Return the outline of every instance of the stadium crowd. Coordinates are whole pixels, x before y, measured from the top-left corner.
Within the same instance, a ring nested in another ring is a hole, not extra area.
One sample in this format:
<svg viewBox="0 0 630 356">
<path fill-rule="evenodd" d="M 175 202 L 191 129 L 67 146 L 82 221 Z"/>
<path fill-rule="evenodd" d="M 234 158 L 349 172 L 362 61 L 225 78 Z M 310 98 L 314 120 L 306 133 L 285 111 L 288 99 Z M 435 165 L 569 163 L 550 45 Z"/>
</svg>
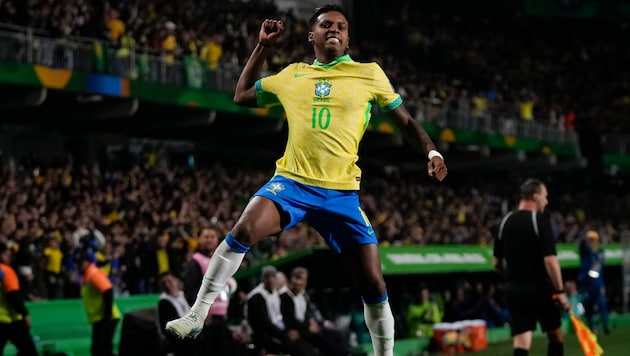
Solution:
<svg viewBox="0 0 630 356">
<path fill-rule="evenodd" d="M 71 165 L 45 168 L 36 166 L 3 172 L 0 193 L 2 224 L 0 240 L 13 244 L 16 254 L 14 264 L 24 279 L 24 287 L 31 298 L 76 297 L 76 269 L 72 260 L 73 250 L 79 247 L 88 248 L 102 268 L 106 268 L 118 293 L 147 293 L 157 291 L 156 280 L 159 274 L 156 251 L 167 250 L 170 269 L 178 275 L 196 247 L 195 239 L 202 226 L 214 225 L 224 234 L 231 228 L 248 198 L 273 172 L 228 165 L 218 162 L 207 168 L 173 167 L 165 168 L 155 164 L 155 159 L 150 155 L 138 157 L 138 163 L 127 169 L 109 168 L 102 171 Z M 451 180 L 449 184 L 437 185 L 417 177 L 417 173 L 386 173 L 373 167 L 363 184 L 362 201 L 382 245 L 471 244 L 491 245 L 500 216 L 514 204 L 515 199 L 509 192 L 509 180 L 484 177 Z M 627 201 L 619 199 L 618 192 L 598 193 L 581 192 L 569 186 L 563 180 L 549 184 L 564 186 L 553 199 L 551 214 L 558 242 L 575 242 L 584 229 L 595 229 L 601 232 L 604 242 L 619 241 L 619 236 L 627 227 L 622 211 L 627 211 Z M 324 244 L 317 232 L 302 224 L 260 244 L 247 256 L 246 263 L 257 264 L 283 257 L 294 251 Z"/>
<path fill-rule="evenodd" d="M 623 44 L 629 29 L 618 21 L 585 23 L 576 21 L 556 19 L 549 21 L 523 16 L 515 16 L 509 21 L 488 17 L 439 16 L 423 13 L 422 4 L 401 0 L 393 8 L 399 8 L 382 19 L 378 31 L 368 26 L 356 30 L 351 53 L 354 59 L 379 61 L 412 110 L 416 109 L 418 119 L 427 119 L 427 108 L 444 104 L 455 110 L 471 110 L 479 116 L 498 111 L 502 116 L 549 124 L 564 130 L 573 130 L 581 122 L 602 132 L 629 132 L 627 125 L 622 119 L 630 107 L 628 92 L 628 73 L 623 68 L 630 55 Z M 41 0 L 18 1 L 4 0 L 0 9 L 0 22 L 40 29 L 53 37 L 94 38 L 107 41 L 110 46 L 125 50 L 118 53 L 141 49 L 154 54 L 163 54 L 168 61 L 188 55 L 203 59 L 211 69 L 239 72 L 256 41 L 260 19 L 275 17 L 285 19 L 286 38 L 269 60 L 268 71 L 274 71 L 295 60 L 312 61 L 305 42 L 307 27 L 304 19 L 297 18 L 291 10 L 281 12 L 273 1 L 132 1 L 112 0 L 105 2 L 82 0 L 47 1 Z"/>
<path fill-rule="evenodd" d="M 28 163 L 15 171 L 3 170 L 0 176 L 0 241 L 10 243 L 24 294 L 30 300 L 78 297 L 80 282 L 74 250 L 87 249 L 98 266 L 109 276 L 117 295 L 159 292 L 159 275 L 165 271 L 157 256 L 168 255 L 168 271 L 179 277 L 197 247 L 197 237 L 204 226 L 216 226 L 223 235 L 233 226 L 251 194 L 267 180 L 272 172 L 221 162 L 205 167 L 162 167 L 150 155 L 140 157 L 131 167 L 89 167 L 70 164 L 51 167 Z M 493 110 L 524 120 L 544 122 L 569 131 L 584 117 L 602 132 L 630 131 L 619 118 L 629 110 L 628 74 L 622 70 L 630 55 L 622 44 L 627 29 L 600 29 L 597 35 L 567 36 L 574 26 L 551 34 L 542 23 L 533 31 L 523 22 L 508 24 L 499 21 L 483 24 L 422 15 L 411 4 L 404 11 L 384 19 L 385 29 L 374 43 L 361 38 L 352 48 L 353 59 L 380 61 L 413 110 L 445 104 L 454 109 L 470 109 L 480 117 Z M 291 13 L 281 13 L 271 1 L 174 1 L 2 0 L 0 8 L 0 22 L 40 29 L 55 37 L 80 37 L 105 39 L 113 48 L 147 48 L 150 53 L 203 58 L 211 69 L 239 71 L 255 40 L 261 18 L 281 16 L 287 23 L 287 37 L 268 62 L 270 73 L 295 60 L 312 61 L 305 46 L 306 24 Z M 363 184 L 362 201 L 382 245 L 476 244 L 491 245 L 499 219 L 517 200 L 512 194 L 514 181 L 485 175 L 448 178 L 447 184 L 435 185 L 429 180 L 402 171 L 386 172 L 376 167 L 364 167 L 369 171 Z M 566 179 L 549 177 L 554 193 L 550 214 L 558 242 L 574 243 L 585 229 L 598 230 L 604 242 L 616 242 L 628 226 L 624 216 L 630 200 L 613 190 L 589 191 Z M 443 306 L 444 320 L 479 317 L 501 326 L 507 318 L 495 298 L 492 284 L 465 282 L 452 293 L 460 297 Z M 248 254 L 243 264 L 256 266 L 323 243 L 315 231 L 303 224 L 262 242 Z M 601 42 L 600 33 L 611 35 Z"/>
</svg>

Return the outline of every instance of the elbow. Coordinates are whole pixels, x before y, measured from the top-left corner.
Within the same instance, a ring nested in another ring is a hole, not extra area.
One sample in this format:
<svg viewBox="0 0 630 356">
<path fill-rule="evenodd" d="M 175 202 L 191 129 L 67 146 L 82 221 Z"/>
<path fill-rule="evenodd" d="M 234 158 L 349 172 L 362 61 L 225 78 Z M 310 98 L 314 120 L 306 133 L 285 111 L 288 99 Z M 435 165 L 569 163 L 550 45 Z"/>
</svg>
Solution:
<svg viewBox="0 0 630 356">
<path fill-rule="evenodd" d="M 243 105 L 243 96 L 238 91 L 234 94 L 233 98 L 233 102 L 238 105 Z"/>
<path fill-rule="evenodd" d="M 237 88 L 233 97 L 233 102 L 236 104 L 241 106 L 254 107 L 256 103 L 255 96 L 253 99 L 251 93 L 247 92 L 249 91 L 240 90 Z"/>
<path fill-rule="evenodd" d="M 233 102 L 238 105 L 241 106 L 252 108 L 256 108 L 257 107 L 257 103 L 256 99 L 250 99 L 243 95 L 235 94 L 233 98 Z"/>
</svg>

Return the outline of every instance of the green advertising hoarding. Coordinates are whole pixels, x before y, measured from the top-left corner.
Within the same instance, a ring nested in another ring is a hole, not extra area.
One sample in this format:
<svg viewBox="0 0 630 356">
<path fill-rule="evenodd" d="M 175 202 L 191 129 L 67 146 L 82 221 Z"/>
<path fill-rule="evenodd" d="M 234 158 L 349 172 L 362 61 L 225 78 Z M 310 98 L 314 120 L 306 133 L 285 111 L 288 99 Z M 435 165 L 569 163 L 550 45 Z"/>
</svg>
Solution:
<svg viewBox="0 0 630 356">
<path fill-rule="evenodd" d="M 485 273 L 494 272 L 492 261 L 493 252 L 491 246 L 468 245 L 431 245 L 427 246 L 380 246 L 380 254 L 383 273 L 388 276 L 403 275 L 470 272 L 475 273 Z M 293 253 L 285 257 L 267 262 L 285 271 L 289 271 L 292 267 L 299 266 L 305 267 L 327 276 L 338 272 L 339 264 L 339 256 L 334 256 L 327 247 L 318 247 Z M 557 244 L 558 258 L 562 268 L 577 268 L 579 264 L 579 254 L 577 244 Z M 619 243 L 605 244 L 606 258 L 605 266 L 620 266 L 622 262 L 622 249 Z M 249 268 L 239 270 L 235 276 L 237 280 L 242 278 L 258 276 L 264 264 L 257 264 Z"/>
<path fill-rule="evenodd" d="M 381 259 L 383 271 L 387 275 L 465 272 L 480 272 L 493 270 L 492 258 L 493 254 L 492 247 L 488 246 L 455 246 L 445 245 L 443 246 L 420 246 L 398 247 L 380 247 Z M 579 254 L 577 245 L 571 244 L 559 244 L 557 248 L 559 261 L 562 268 L 575 268 L 579 266 Z M 615 243 L 605 245 L 606 257 L 606 266 L 621 265 L 622 253 L 620 245 Z"/>
</svg>

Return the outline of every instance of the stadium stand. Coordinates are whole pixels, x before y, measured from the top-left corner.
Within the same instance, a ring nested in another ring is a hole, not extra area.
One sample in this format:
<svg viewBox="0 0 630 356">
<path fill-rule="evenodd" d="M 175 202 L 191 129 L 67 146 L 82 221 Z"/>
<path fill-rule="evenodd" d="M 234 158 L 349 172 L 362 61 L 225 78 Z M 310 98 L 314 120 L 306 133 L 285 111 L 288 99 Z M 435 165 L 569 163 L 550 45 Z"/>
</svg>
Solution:
<svg viewBox="0 0 630 356">
<path fill-rule="evenodd" d="M 21 281 L 33 308 L 44 307 L 47 299 L 65 298 L 70 306 L 78 292 L 72 252 L 78 245 L 91 248 L 100 267 L 108 271 L 118 297 L 156 294 L 156 251 L 165 247 L 173 270 L 178 273 L 195 247 L 195 238 L 200 226 L 210 222 L 228 232 L 251 193 L 269 177 L 274 158 L 282 151 L 284 128 L 279 111 L 239 111 L 230 102 L 235 81 L 256 37 L 261 18 L 279 16 L 288 23 L 287 38 L 268 61 L 267 74 L 294 60 L 311 61 L 304 46 L 305 20 L 269 1 L 94 1 L 84 0 L 40 1 L 3 0 L 0 9 L 0 83 L 2 117 L 0 193 L 1 240 L 13 242 L 16 266 L 29 267 L 33 274 L 23 274 Z M 488 0 L 495 10 L 462 8 L 448 11 L 412 1 L 394 0 L 387 5 L 398 11 L 387 11 L 382 1 L 366 1 L 352 9 L 358 24 L 353 36 L 352 57 L 381 63 L 417 118 L 446 152 L 452 174 L 444 185 L 436 185 L 427 177 L 413 155 L 403 154 L 399 135 L 376 114 L 367 134 L 361 163 L 367 176 L 361 198 L 383 247 L 448 245 L 491 246 L 498 219 L 517 200 L 510 193 L 514 184 L 526 174 L 542 175 L 554 193 L 550 212 L 558 240 L 571 246 L 585 228 L 598 230 L 607 243 L 619 243 L 629 229 L 626 221 L 630 194 L 626 180 L 630 167 L 628 156 L 630 96 L 628 92 L 628 28 L 623 17 L 536 16 L 533 9 L 516 9 Z M 283 263 L 318 250 L 324 243 L 312 229 L 301 225 L 261 243 L 249 254 L 245 267 L 255 267 L 263 263 Z M 61 284 L 46 284 L 49 240 L 61 240 Z M 82 349 L 90 336 L 86 324 L 72 339 L 35 330 L 42 340 L 55 340 L 71 349 Z M 623 310 L 621 287 L 610 278 L 610 309 Z M 396 275 L 387 282 L 401 289 L 409 280 Z M 318 293 L 332 315 L 342 309 L 324 301 L 331 294 Z M 255 284 L 244 274 L 238 284 L 244 291 Z M 488 274 L 457 276 L 465 279 L 496 280 Z M 608 275 L 620 273 L 616 264 Z M 405 293 L 392 293 L 402 301 Z"/>
</svg>

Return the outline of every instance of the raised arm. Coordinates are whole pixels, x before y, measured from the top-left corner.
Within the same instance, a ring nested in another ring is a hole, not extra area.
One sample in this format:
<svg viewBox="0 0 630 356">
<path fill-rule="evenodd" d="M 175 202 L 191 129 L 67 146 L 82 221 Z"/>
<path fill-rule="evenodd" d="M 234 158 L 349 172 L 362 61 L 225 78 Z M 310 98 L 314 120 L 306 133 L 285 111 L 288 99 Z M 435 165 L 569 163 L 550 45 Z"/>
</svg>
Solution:
<svg viewBox="0 0 630 356">
<path fill-rule="evenodd" d="M 429 160 L 428 165 L 428 174 L 433 177 L 441 181 L 446 177 L 448 171 L 443 158 L 438 152 L 433 142 L 423 127 L 416 122 L 403 105 L 402 105 L 388 113 L 389 117 L 394 121 L 411 145 L 418 150 L 428 155 Z"/>
<path fill-rule="evenodd" d="M 278 40 L 284 32 L 284 25 L 282 21 L 267 19 L 263 21 L 259 34 L 259 41 L 252 52 L 241 74 L 237 83 L 233 100 L 236 104 L 249 107 L 257 107 L 255 83 L 260 77 L 261 71 L 268 52 L 272 46 L 276 44 Z"/>
</svg>

